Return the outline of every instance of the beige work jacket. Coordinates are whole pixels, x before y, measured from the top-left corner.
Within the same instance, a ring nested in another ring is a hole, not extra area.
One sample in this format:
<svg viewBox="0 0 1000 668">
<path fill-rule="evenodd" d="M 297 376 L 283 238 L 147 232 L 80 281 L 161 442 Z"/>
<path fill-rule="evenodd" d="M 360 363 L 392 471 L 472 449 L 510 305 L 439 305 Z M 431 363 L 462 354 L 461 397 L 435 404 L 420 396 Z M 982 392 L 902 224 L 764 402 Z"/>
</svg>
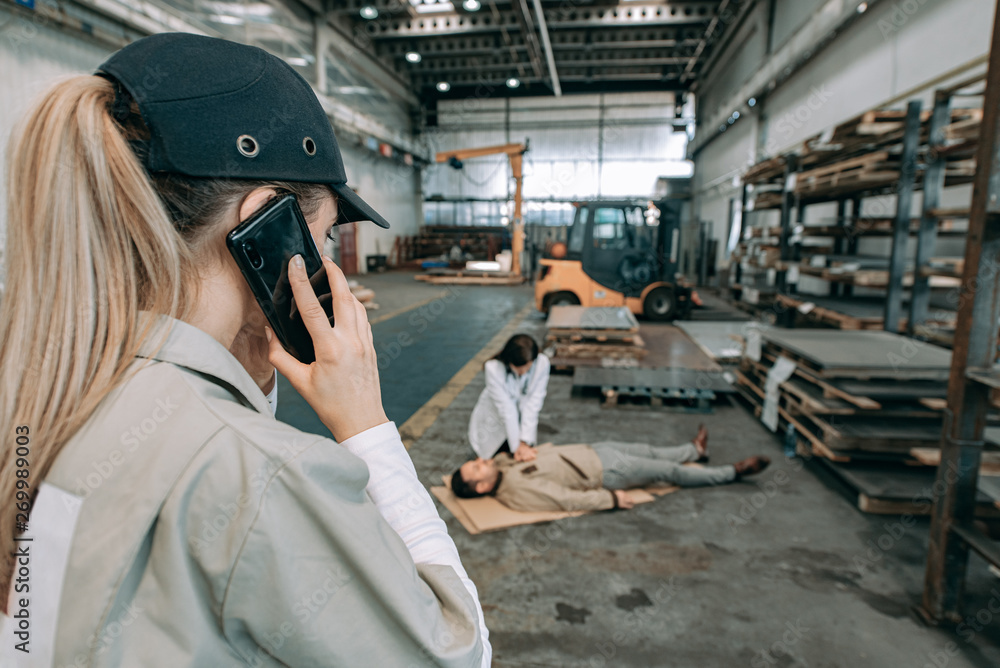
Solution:
<svg viewBox="0 0 1000 668">
<path fill-rule="evenodd" d="M 603 467 L 597 454 L 589 445 L 573 445 L 555 446 L 547 444 L 538 447 L 536 460 L 528 462 L 517 462 L 508 454 L 499 455 L 496 460 L 502 476 L 494 496 L 510 508 L 525 511 L 558 510 L 604 510 L 616 507 L 616 498 L 613 492 L 602 488 L 603 478 Z"/>
<path fill-rule="evenodd" d="M 451 566 L 415 565 L 405 545 L 379 513 L 365 489 L 370 475 L 366 463 L 329 439 L 302 432 L 273 418 L 263 394 L 236 359 L 210 335 L 182 321 L 163 319 L 173 325 L 169 339 L 159 353 L 137 361 L 142 368 L 132 379 L 112 393 L 60 454 L 45 481 L 82 498 L 59 607 L 55 654 L 55 666 L 181 667 L 274 666 L 340 666 L 352 668 L 411 666 L 480 666 L 482 651 L 474 601 Z"/>
</svg>

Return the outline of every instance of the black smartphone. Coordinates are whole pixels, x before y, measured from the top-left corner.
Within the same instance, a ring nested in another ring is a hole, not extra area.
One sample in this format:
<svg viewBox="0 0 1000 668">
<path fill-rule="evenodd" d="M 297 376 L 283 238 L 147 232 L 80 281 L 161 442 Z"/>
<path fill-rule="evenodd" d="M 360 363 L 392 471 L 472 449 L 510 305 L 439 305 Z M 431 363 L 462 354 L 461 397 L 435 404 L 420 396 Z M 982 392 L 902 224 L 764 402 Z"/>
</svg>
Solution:
<svg viewBox="0 0 1000 668">
<path fill-rule="evenodd" d="M 287 351 L 302 363 L 309 364 L 316 359 L 311 337 L 296 308 L 288 277 L 288 265 L 294 255 L 301 253 L 312 287 L 332 324 L 332 302 L 328 278 L 319 252 L 294 194 L 284 194 L 270 201 L 263 208 L 231 231 L 226 238 L 227 245 L 276 336 Z"/>
</svg>

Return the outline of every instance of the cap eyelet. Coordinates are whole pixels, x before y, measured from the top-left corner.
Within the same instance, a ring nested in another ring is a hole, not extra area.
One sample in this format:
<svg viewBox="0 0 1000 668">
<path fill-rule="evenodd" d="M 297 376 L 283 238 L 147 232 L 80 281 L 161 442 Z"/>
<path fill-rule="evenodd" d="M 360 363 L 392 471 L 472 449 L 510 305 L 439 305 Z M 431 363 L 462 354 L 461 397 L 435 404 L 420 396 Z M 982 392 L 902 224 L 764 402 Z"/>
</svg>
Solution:
<svg viewBox="0 0 1000 668">
<path fill-rule="evenodd" d="M 237 139 L 237 147 L 240 153 L 246 157 L 252 158 L 258 154 L 260 149 L 258 142 L 254 137 L 244 134 Z"/>
<path fill-rule="evenodd" d="M 317 150 L 316 144 L 314 140 L 310 137 L 305 137 L 303 140 L 303 149 L 307 155 L 312 156 L 316 154 Z"/>
</svg>

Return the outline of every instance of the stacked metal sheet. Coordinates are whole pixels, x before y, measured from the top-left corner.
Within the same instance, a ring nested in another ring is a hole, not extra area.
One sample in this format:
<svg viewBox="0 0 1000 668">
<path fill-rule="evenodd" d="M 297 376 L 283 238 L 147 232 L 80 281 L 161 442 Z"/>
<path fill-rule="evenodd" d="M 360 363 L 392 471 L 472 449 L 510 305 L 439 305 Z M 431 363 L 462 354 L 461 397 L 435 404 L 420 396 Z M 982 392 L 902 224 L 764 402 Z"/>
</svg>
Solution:
<svg viewBox="0 0 1000 668">
<path fill-rule="evenodd" d="M 859 509 L 875 513 L 927 513 L 932 504 L 921 497 L 921 490 L 933 484 L 937 450 L 941 438 L 951 351 L 886 331 L 793 330 L 773 329 L 763 332 L 759 342 L 749 342 L 738 376 L 738 388 L 768 428 L 795 439 L 798 454 L 817 458 L 856 495 Z M 982 515 L 1000 514 L 1000 510 L 984 497 Z"/>
</svg>

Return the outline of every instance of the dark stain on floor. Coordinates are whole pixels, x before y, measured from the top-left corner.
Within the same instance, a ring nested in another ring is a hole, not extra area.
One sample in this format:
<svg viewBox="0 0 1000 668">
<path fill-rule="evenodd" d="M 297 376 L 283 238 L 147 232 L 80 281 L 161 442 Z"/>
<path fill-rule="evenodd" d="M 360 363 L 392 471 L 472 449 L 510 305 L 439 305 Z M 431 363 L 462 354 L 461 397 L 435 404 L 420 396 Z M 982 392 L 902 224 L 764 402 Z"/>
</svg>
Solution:
<svg viewBox="0 0 1000 668">
<path fill-rule="evenodd" d="M 593 613 L 585 608 L 576 608 L 561 602 L 556 604 L 556 610 L 557 612 L 556 621 L 564 621 L 573 624 L 585 624 L 587 616 Z"/>
<path fill-rule="evenodd" d="M 638 588 L 633 588 L 630 593 L 616 597 L 615 602 L 617 607 L 630 612 L 639 607 L 651 607 L 653 603 L 646 593 L 642 590 Z"/>
</svg>

